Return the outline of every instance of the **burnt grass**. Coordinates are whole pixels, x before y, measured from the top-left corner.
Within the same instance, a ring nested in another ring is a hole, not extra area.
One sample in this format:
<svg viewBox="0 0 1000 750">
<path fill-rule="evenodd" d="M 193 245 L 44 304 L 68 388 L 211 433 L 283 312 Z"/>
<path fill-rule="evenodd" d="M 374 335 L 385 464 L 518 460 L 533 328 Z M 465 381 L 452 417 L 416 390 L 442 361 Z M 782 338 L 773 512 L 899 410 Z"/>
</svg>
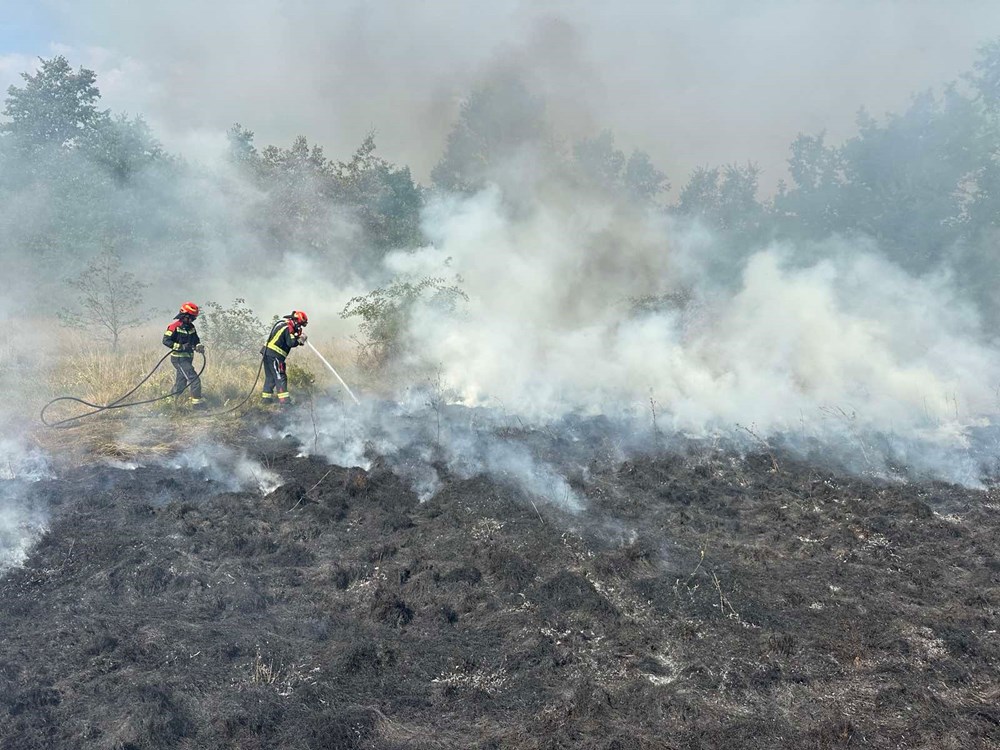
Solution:
<svg viewBox="0 0 1000 750">
<path fill-rule="evenodd" d="M 572 516 L 497 479 L 447 477 L 439 494 L 423 504 L 381 460 L 368 472 L 302 457 L 288 441 L 260 441 L 253 450 L 287 482 L 269 495 L 226 492 L 190 472 L 81 466 L 30 489 L 52 512 L 51 527 L 24 565 L 0 578 L 0 748 L 386 748 L 1000 748 L 1000 563 L 997 496 L 947 485 L 890 483 L 831 474 L 780 455 L 746 455 L 694 446 L 620 462 L 602 459 L 601 446 L 593 444 L 590 465 L 570 476 L 587 509 Z"/>
</svg>

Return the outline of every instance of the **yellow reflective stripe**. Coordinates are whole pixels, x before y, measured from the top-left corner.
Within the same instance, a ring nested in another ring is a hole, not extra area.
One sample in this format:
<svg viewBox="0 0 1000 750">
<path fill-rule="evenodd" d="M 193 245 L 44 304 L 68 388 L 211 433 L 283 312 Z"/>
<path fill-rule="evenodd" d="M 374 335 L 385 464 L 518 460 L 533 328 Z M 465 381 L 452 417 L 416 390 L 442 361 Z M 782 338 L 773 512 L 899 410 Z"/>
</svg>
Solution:
<svg viewBox="0 0 1000 750">
<path fill-rule="evenodd" d="M 176 351 L 171 353 L 171 357 L 182 358 L 193 358 L 193 352 L 178 352 Z"/>
<path fill-rule="evenodd" d="M 285 330 L 285 325 L 282 325 L 271 337 L 267 345 L 267 348 L 277 352 L 284 356 L 288 356 L 288 351 L 283 349 L 277 345 L 277 342 L 281 337 Z"/>
</svg>

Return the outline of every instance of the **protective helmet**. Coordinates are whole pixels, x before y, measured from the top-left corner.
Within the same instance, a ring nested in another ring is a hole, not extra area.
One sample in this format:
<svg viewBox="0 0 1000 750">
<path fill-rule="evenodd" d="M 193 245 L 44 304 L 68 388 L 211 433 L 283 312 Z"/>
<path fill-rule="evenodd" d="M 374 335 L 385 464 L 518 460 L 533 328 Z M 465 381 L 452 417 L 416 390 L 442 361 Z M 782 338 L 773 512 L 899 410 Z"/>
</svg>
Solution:
<svg viewBox="0 0 1000 750">
<path fill-rule="evenodd" d="M 307 325 L 308 321 L 308 315 L 303 311 L 293 311 L 290 317 L 293 321 L 302 326 Z"/>
<path fill-rule="evenodd" d="M 181 305 L 180 309 L 180 313 L 189 315 L 193 318 L 197 318 L 199 314 L 199 309 L 198 305 L 193 302 L 186 302 Z"/>
</svg>

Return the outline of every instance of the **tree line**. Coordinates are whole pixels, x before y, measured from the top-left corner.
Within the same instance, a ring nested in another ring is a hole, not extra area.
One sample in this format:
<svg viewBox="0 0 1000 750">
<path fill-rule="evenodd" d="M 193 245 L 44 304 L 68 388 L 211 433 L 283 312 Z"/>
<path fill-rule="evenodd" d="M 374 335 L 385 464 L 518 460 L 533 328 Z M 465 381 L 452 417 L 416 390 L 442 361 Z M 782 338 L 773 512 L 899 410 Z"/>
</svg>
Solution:
<svg viewBox="0 0 1000 750">
<path fill-rule="evenodd" d="M 347 264 L 360 275 L 376 270 L 387 251 L 424 245 L 420 221 L 423 207 L 438 194 L 470 194 L 497 183 L 517 211 L 519 181 L 530 171 L 537 180 L 567 185 L 630 208 L 702 223 L 716 232 L 728 264 L 770 242 L 807 243 L 834 237 L 868 240 L 896 264 L 917 275 L 946 269 L 961 283 L 990 322 L 1000 319 L 1000 307 L 993 292 L 1000 264 L 994 245 L 1000 220 L 1000 40 L 983 47 L 972 69 L 938 93 L 918 92 L 904 111 L 877 118 L 862 110 L 857 115 L 857 133 L 842 143 L 829 143 L 824 133 L 800 134 L 789 146 L 788 177 L 771 197 L 759 195 L 760 168 L 753 162 L 698 167 L 670 198 L 670 180 L 643 150 L 622 151 L 609 129 L 575 143 L 564 143 L 547 121 L 545 103 L 517 74 L 497 74 L 465 98 L 428 185 L 418 184 L 408 167 L 391 163 L 377 153 L 375 133 L 367 135 L 354 153 L 341 159 L 327 157 L 322 147 L 300 136 L 289 146 L 257 146 L 253 131 L 237 123 L 229 130 L 227 170 L 211 170 L 166 151 L 141 116 L 116 115 L 102 108 L 96 73 L 58 56 L 47 60 L 7 91 L 0 132 L 0 271 L 46 298 L 68 278 L 76 278 L 103 252 L 122 257 L 135 273 L 140 258 L 147 282 L 170 278 L 180 267 L 220 273 L 258 263 L 277 263 L 291 251 L 330 262 L 331 274 Z"/>
</svg>

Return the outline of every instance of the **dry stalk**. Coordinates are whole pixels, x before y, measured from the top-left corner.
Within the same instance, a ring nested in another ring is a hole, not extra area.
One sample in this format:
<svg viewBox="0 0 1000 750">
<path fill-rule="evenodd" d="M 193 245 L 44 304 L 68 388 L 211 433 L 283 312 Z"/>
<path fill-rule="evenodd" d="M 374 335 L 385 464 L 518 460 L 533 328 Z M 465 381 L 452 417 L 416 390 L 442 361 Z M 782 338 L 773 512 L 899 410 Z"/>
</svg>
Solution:
<svg viewBox="0 0 1000 750">
<path fill-rule="evenodd" d="M 762 438 L 750 427 L 743 425 L 737 425 L 749 434 L 763 446 L 766 454 L 770 459 L 772 466 L 772 470 L 776 473 L 781 473 L 775 457 L 768 443 Z"/>
</svg>

